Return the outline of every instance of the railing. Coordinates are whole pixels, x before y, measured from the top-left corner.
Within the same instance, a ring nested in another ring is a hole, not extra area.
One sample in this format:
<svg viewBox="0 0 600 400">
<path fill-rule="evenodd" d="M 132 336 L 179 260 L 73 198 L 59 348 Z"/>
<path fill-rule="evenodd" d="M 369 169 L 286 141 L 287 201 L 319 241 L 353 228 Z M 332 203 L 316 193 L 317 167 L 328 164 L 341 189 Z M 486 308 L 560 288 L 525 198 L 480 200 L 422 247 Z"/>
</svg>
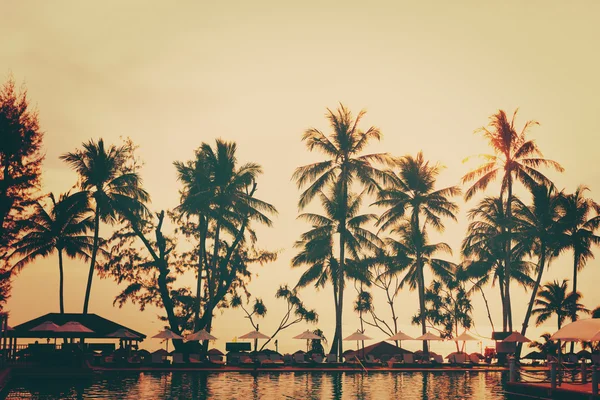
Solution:
<svg viewBox="0 0 600 400">
<path fill-rule="evenodd" d="M 560 387 L 562 382 L 568 381 L 570 385 L 586 385 L 591 382 L 592 395 L 597 396 L 599 392 L 598 384 L 600 379 L 600 373 L 594 363 L 590 367 L 583 361 L 578 365 L 569 365 L 552 361 L 547 364 L 550 366 L 549 370 L 543 371 L 529 371 L 518 367 L 514 358 L 509 361 L 509 382 L 534 383 L 549 383 L 552 389 Z"/>
</svg>

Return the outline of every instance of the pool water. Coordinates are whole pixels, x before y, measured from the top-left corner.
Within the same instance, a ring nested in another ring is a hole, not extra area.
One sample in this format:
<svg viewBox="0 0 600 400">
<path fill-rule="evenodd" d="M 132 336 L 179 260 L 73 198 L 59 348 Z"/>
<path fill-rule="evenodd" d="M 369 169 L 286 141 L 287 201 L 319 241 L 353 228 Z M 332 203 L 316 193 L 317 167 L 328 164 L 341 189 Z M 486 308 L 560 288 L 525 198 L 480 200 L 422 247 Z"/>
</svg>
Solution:
<svg viewBox="0 0 600 400">
<path fill-rule="evenodd" d="M 212 373 L 190 372 L 154 373 L 124 373 L 110 372 L 96 373 L 92 378 L 77 381 L 61 380 L 17 380 L 11 383 L 6 399 L 136 399 L 240 399 L 244 400 L 259 399 L 399 399 L 413 400 L 420 399 L 446 400 L 471 399 L 494 400 L 507 399 L 503 389 L 506 376 L 499 372 L 482 372 L 459 371 L 455 372 L 372 372 L 368 374 L 339 372 L 325 373 L 321 372 L 243 373 Z"/>
</svg>

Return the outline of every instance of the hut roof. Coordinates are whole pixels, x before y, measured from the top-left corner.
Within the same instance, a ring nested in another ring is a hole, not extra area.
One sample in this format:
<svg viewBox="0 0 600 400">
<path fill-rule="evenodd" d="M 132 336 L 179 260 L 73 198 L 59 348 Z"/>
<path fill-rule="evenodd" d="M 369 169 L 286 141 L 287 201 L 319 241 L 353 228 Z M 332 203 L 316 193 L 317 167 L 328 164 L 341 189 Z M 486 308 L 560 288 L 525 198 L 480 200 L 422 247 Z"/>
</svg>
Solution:
<svg viewBox="0 0 600 400">
<path fill-rule="evenodd" d="M 409 351 L 384 341 L 365 347 L 364 349 L 364 355 L 366 356 L 370 354 L 376 358 L 380 358 L 384 354 L 390 355 L 413 354 Z M 358 352 L 362 357 L 363 350 L 361 349 Z M 353 351 L 355 353 L 358 351 Z"/>
<path fill-rule="evenodd" d="M 43 338 L 48 337 L 48 332 L 43 332 L 29 331 L 47 320 L 58 325 L 63 325 L 68 322 L 74 321 L 80 323 L 94 332 L 79 333 L 65 332 L 53 332 L 51 337 L 67 337 L 102 338 L 110 338 L 109 335 L 120 329 L 126 329 L 140 336 L 141 340 L 145 339 L 146 335 L 95 314 L 65 313 L 66 314 L 54 313 L 49 313 L 18 325 L 13 328 L 13 330 L 7 332 L 9 336 L 20 338 Z"/>
</svg>

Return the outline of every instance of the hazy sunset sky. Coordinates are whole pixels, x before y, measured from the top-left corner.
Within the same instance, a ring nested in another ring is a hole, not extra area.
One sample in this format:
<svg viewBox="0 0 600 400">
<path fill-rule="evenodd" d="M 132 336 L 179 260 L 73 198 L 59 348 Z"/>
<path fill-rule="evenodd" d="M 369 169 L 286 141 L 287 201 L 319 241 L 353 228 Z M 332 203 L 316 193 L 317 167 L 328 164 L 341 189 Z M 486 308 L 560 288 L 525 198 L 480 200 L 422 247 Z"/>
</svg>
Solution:
<svg viewBox="0 0 600 400">
<path fill-rule="evenodd" d="M 282 250 L 278 262 L 253 269 L 257 274 L 249 289 L 264 300 L 269 310 L 260 330 L 270 335 L 281 318 L 283 303 L 273 297 L 280 283 L 295 284 L 303 270 L 291 269 L 292 244 L 309 226 L 296 220 L 299 191 L 290 179 L 294 168 L 323 158 L 306 150 L 300 139 L 304 130 L 312 126 L 330 132 L 323 113 L 341 101 L 356 113 L 364 107 L 368 112 L 361 127 L 380 126 L 385 139 L 369 147 L 368 152 L 387 151 L 395 155 L 423 153 L 427 159 L 447 166 L 439 178 L 439 187 L 458 184 L 461 176 L 476 164 L 463 164 L 464 157 L 489 151 L 485 140 L 472 133 L 500 108 L 510 113 L 519 106 L 518 127 L 531 118 L 541 123 L 530 132 L 546 156 L 563 164 L 565 173 L 548 173 L 559 188 L 571 192 L 581 183 L 589 185 L 593 197 L 600 201 L 600 173 L 596 166 L 600 138 L 597 121 L 600 109 L 599 1 L 550 1 L 359 2 L 343 1 L 262 2 L 40 1 L 4 2 L 0 7 L 0 79 L 5 82 L 11 72 L 17 82 L 26 84 L 31 102 L 38 107 L 45 136 L 44 191 L 65 192 L 76 183 L 76 175 L 57 157 L 91 138 L 117 143 L 120 136 L 129 136 L 140 146 L 139 154 L 145 163 L 141 177 L 152 198 L 151 210 L 171 209 L 178 204 L 180 188 L 172 162 L 191 159 L 195 148 L 218 137 L 238 142 L 240 162 L 255 161 L 264 167 L 257 195 L 279 208 L 273 229 L 259 229 L 261 247 Z M 16 280 L 9 305 L 11 326 L 58 309 L 58 269 L 56 256 L 29 265 Z M 120 289 L 113 281 L 94 279 L 90 310 L 152 336 L 162 327 L 153 308 L 140 313 L 135 305 L 113 308 L 112 301 Z M 66 262 L 66 311 L 81 312 L 88 264 L 70 260 Z M 331 286 L 317 292 L 311 287 L 299 293 L 308 307 L 315 307 L 321 316 L 318 325 L 330 339 L 335 329 Z M 216 318 L 214 332 L 219 346 L 252 328 L 239 311 L 229 310 Z M 458 224 L 448 220 L 446 233 L 431 238 L 448 242 L 455 251 L 453 261 L 459 261 L 458 248 L 467 227 L 466 211 L 477 203 L 457 199 L 461 207 Z M 579 277 L 584 302 L 590 309 L 600 305 L 600 294 L 596 286 L 600 271 L 600 261 L 591 261 Z M 419 305 L 416 292 L 403 291 L 397 306 L 403 331 L 416 336 L 421 330 L 409 322 Z M 572 254 L 568 253 L 553 262 L 543 281 L 572 277 Z M 348 289 L 344 319 L 344 337 L 359 328 L 358 316 L 351 311 L 356 292 Z M 474 295 L 476 332 L 488 337 L 491 331 L 480 295 Z M 514 285 L 513 303 L 515 328 L 520 328 L 529 296 Z M 301 324 L 279 335 L 280 350 L 289 351 L 304 346 L 290 338 L 308 327 Z M 502 327 L 498 288 L 487 288 L 497 327 Z M 556 327 L 554 318 L 544 327 L 530 330 L 530 338 Z M 380 314 L 388 315 L 380 292 L 373 291 Z M 386 336 L 371 327 L 365 333 L 379 340 Z M 161 346 L 157 339 L 144 342 L 147 349 Z M 109 228 L 102 226 L 101 235 L 108 236 Z M 181 284 L 194 285 L 192 278 Z"/>
</svg>

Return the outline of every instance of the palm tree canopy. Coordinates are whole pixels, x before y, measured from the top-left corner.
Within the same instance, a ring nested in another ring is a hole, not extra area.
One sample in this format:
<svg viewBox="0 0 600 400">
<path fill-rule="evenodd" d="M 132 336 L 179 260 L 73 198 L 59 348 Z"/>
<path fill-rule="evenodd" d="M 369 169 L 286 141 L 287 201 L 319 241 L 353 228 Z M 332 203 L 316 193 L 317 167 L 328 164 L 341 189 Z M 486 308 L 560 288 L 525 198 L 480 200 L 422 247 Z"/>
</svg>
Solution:
<svg viewBox="0 0 600 400">
<path fill-rule="evenodd" d="M 68 257 L 87 259 L 93 244 L 93 237 L 85 234 L 93 227 L 93 221 L 91 217 L 91 213 L 85 193 L 80 192 L 72 195 L 68 194 L 60 195 L 58 202 L 53 195 L 49 195 L 52 206 L 49 210 L 39 201 L 34 204 L 34 214 L 30 221 L 27 233 L 15 246 L 10 258 L 21 257 L 12 267 L 13 271 L 18 272 L 26 265 L 38 257 L 47 257 L 56 250 L 63 250 Z"/>
<path fill-rule="evenodd" d="M 228 142 L 217 138 L 215 148 L 204 142 L 196 152 L 196 160 L 186 163 L 174 162 L 178 175 L 178 179 L 182 181 L 184 188 L 181 194 L 181 203 L 178 210 L 188 215 L 202 215 L 213 220 L 218 220 L 222 227 L 231 233 L 235 233 L 236 222 L 244 218 L 256 220 L 270 227 L 273 223 L 267 214 L 276 214 L 277 210 L 274 206 L 254 197 L 253 193 L 258 176 L 263 173 L 261 166 L 254 163 L 248 163 L 238 166 L 236 157 L 237 145 L 233 142 Z"/>
<path fill-rule="evenodd" d="M 142 179 L 136 170 L 135 161 L 132 154 L 133 148 L 131 144 L 119 146 L 110 145 L 106 148 L 103 138 L 97 141 L 91 140 L 83 144 L 83 149 L 60 156 L 60 158 L 73 168 L 79 175 L 79 186 L 96 202 L 96 210 L 104 222 L 113 223 L 120 217 L 132 217 L 136 215 L 146 215 L 148 211 L 145 205 L 150 199 L 148 194 L 142 187 Z"/>
<path fill-rule="evenodd" d="M 304 132 L 302 139 L 310 151 L 317 150 L 327 156 L 328 160 L 299 167 L 295 170 L 292 179 L 296 181 L 299 188 L 307 187 L 300 197 L 299 204 L 300 209 L 305 207 L 331 183 L 342 185 L 350 189 L 356 178 L 369 192 L 377 188 L 377 181 L 386 181 L 387 173 L 374 167 L 373 163 L 393 164 L 393 159 L 386 153 L 381 153 L 362 155 L 361 154 L 371 140 L 379 141 L 382 136 L 379 129 L 372 126 L 365 131 L 360 130 L 358 126 L 366 111 L 362 110 L 354 119 L 352 113 L 341 103 L 336 113 L 328 108 L 326 116 L 329 121 L 332 131 L 329 137 L 316 128 L 311 128 Z"/>
<path fill-rule="evenodd" d="M 600 225 L 600 205 L 591 199 L 585 197 L 585 192 L 590 189 L 583 185 L 578 187 L 573 194 L 563 195 L 561 206 L 563 210 L 563 215 L 559 222 L 562 224 L 564 232 L 562 238 L 562 243 L 565 249 L 569 249 L 573 251 L 575 255 L 578 270 L 581 270 L 586 264 L 588 259 L 593 258 L 592 245 L 596 245 L 600 244 L 600 237 L 594 233 Z M 592 217 L 592 213 L 597 214 Z"/>
<path fill-rule="evenodd" d="M 397 267 L 393 273 L 407 271 L 400 283 L 399 289 L 407 284 L 412 289 L 417 288 L 419 261 L 416 254 L 420 254 L 421 260 L 423 266 L 428 265 L 434 276 L 446 282 L 452 279 L 456 271 L 457 265 L 449 261 L 443 260 L 435 257 L 436 254 L 441 253 L 453 254 L 449 245 L 445 243 L 437 243 L 433 244 L 429 243 L 426 227 L 416 230 L 410 221 L 405 220 L 390 232 L 398 237 L 398 240 L 391 237 L 386 239 L 386 243 L 390 249 L 390 253 L 397 259 Z"/>
<path fill-rule="evenodd" d="M 339 213 L 342 207 L 341 198 L 337 192 L 340 188 L 334 185 L 329 196 L 321 192 L 319 196 L 326 215 L 310 213 L 301 214 L 298 218 L 306 221 L 312 224 L 312 229 L 302 234 L 300 240 L 294 245 L 301 250 L 292 260 L 292 266 L 296 267 L 304 265 L 308 267 L 298 282 L 298 287 L 303 287 L 315 281 L 315 287 L 323 287 L 328 280 L 333 280 L 334 286 L 339 264 L 333 253 L 334 235 L 340 233 Z M 344 276 L 368 284 L 370 283 L 370 275 L 367 265 L 368 261 L 363 258 L 364 252 L 376 253 L 383 243 L 376 235 L 364 228 L 365 224 L 376 221 L 376 216 L 372 214 L 358 214 L 365 192 L 357 195 L 352 193 L 348 194 L 348 211 L 346 227 L 342 232 L 347 247 L 348 255 L 345 261 Z"/>
<path fill-rule="evenodd" d="M 568 279 L 561 282 L 556 281 L 547 283 L 541 288 L 537 295 L 535 302 L 536 307 L 532 312 L 533 315 L 537 315 L 536 325 L 541 325 L 554 315 L 557 316 L 559 328 L 569 315 L 570 316 L 574 308 L 578 312 L 588 313 L 589 311 L 583 305 L 579 303 L 583 296 L 578 292 L 569 292 L 568 287 Z"/>
<path fill-rule="evenodd" d="M 492 115 L 488 127 L 483 127 L 478 130 L 488 141 L 495 154 L 481 155 L 485 163 L 462 177 L 463 184 L 476 180 L 473 185 L 465 192 L 465 199 L 469 200 L 478 192 L 486 189 L 488 185 L 502 172 L 501 193 L 505 193 L 515 179 L 521 182 L 528 188 L 533 187 L 536 183 L 550 185 L 550 180 L 536 169 L 541 166 L 546 166 L 562 172 L 563 168 L 557 162 L 543 158 L 543 155 L 534 141 L 527 139 L 526 135 L 529 128 L 540 123 L 533 121 L 527 121 L 519 133 L 515 126 L 515 118 L 518 111 L 517 109 L 510 120 L 504 110 L 499 110 L 496 114 Z"/>
<path fill-rule="evenodd" d="M 416 223 L 421 213 L 426 217 L 425 224 L 430 224 L 439 231 L 443 231 L 444 227 L 441 217 L 449 218 L 455 221 L 458 208 L 455 202 L 450 201 L 449 197 L 458 196 L 461 192 L 460 187 L 454 186 L 436 190 L 435 185 L 438 176 L 441 169 L 439 165 L 431 165 L 424 158 L 420 151 L 415 158 L 409 155 L 403 157 L 398 160 L 399 172 L 389 174 L 389 185 L 378 192 L 378 198 L 374 205 L 386 207 L 378 222 L 382 230 L 394 225 L 404 218 L 407 212 L 411 213 L 412 222 Z"/>
</svg>

